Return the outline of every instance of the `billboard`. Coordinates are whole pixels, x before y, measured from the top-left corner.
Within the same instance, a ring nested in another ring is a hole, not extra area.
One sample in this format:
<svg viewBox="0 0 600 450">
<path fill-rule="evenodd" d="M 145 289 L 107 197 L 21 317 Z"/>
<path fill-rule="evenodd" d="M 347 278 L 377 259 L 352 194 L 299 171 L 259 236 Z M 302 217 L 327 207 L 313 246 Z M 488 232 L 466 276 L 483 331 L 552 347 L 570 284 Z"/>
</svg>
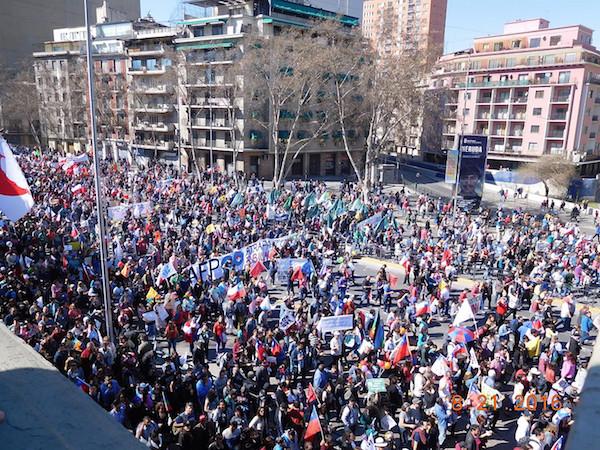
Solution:
<svg viewBox="0 0 600 450">
<path fill-rule="evenodd" d="M 458 157 L 459 153 L 457 149 L 447 150 L 447 155 L 445 177 L 445 183 L 452 184 L 452 185 L 456 184 L 456 180 L 458 167 Z"/>
<path fill-rule="evenodd" d="M 483 195 L 483 191 L 485 176 L 485 169 L 487 154 L 487 136 L 471 135 L 464 135 L 460 137 L 459 145 L 460 157 L 458 187 L 458 196 L 460 207 L 479 207 Z"/>
</svg>

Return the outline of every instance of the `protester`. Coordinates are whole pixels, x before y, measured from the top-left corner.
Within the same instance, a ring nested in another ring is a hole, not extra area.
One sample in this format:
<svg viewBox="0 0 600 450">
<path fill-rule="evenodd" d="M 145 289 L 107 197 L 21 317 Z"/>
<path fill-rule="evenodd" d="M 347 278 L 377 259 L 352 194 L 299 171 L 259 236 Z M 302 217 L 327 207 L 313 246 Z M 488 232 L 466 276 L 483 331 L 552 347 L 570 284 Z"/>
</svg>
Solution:
<svg viewBox="0 0 600 450">
<path fill-rule="evenodd" d="M 526 448 L 566 436 L 572 422 L 571 411 L 585 378 L 585 362 L 578 358 L 580 347 L 593 340 L 595 326 L 589 309 L 577 309 L 575 295 L 586 276 L 592 286 L 598 282 L 600 246 L 574 222 L 563 222 L 550 212 L 538 216 L 521 210 L 481 210 L 479 214 L 460 213 L 455 220 L 451 205 L 433 197 L 379 191 L 367 201 L 355 184 L 345 183 L 333 192 L 322 182 L 293 182 L 267 192 L 255 177 L 233 179 L 214 169 L 188 175 L 160 165 L 133 168 L 125 163 L 105 163 L 102 168 L 108 217 L 110 293 L 116 342 L 110 342 L 105 320 L 92 181 L 88 164 L 23 149 L 18 156 L 36 202 L 32 212 L 16 223 L 0 223 L 0 312 L 6 325 L 47 359 L 151 449 L 340 448 L 481 449 L 497 432 L 497 420 L 516 418 L 515 443 Z M 355 273 L 357 256 L 378 250 L 388 261 L 362 279 Z M 541 407 L 520 415 L 515 408 L 542 397 L 561 414 L 544 421 Z M 324 325 L 331 316 L 350 317 L 350 325 L 333 330 Z M 453 324 L 445 339 L 433 340 L 434 329 L 446 323 Z M 459 273 L 473 279 L 469 284 L 456 278 Z M 383 379 L 384 391 L 373 388 Z M 557 332 L 569 332 L 568 342 Z M 485 281 L 474 280 L 483 271 Z"/>
</svg>

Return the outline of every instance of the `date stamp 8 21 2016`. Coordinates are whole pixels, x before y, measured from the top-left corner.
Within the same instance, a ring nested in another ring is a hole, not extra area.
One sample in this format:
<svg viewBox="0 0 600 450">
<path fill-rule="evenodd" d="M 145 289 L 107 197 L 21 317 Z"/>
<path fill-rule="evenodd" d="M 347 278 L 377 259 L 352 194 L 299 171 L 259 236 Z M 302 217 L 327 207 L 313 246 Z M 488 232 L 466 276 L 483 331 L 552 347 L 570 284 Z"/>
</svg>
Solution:
<svg viewBox="0 0 600 450">
<path fill-rule="evenodd" d="M 557 395 L 554 395 L 550 398 L 547 394 L 541 395 L 533 393 L 529 393 L 524 395 L 516 395 L 514 403 L 510 406 L 514 411 L 521 412 L 528 410 L 532 412 L 538 410 L 540 403 L 543 411 L 551 410 L 556 411 L 562 409 L 563 405 L 561 398 Z M 496 396 L 487 396 L 483 394 L 472 396 L 467 400 L 463 399 L 460 395 L 453 395 L 451 398 L 451 407 L 454 412 L 460 412 L 466 407 L 475 408 L 479 410 L 496 410 L 502 407 L 502 401 L 499 402 Z"/>
</svg>

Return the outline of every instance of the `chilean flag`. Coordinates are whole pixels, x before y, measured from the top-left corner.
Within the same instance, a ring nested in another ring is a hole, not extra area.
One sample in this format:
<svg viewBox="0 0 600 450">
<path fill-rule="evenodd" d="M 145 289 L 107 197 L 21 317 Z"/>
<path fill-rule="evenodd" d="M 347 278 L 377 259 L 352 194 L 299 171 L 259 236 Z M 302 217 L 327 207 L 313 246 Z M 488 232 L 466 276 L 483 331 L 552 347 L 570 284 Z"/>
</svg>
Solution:
<svg viewBox="0 0 600 450">
<path fill-rule="evenodd" d="M 304 437 L 304 441 L 309 441 L 322 432 L 321 426 L 315 405 L 313 405 L 312 410 L 307 426 Z"/>
<path fill-rule="evenodd" d="M 561 436 L 554 444 L 551 448 L 551 450 L 561 450 L 563 447 L 564 440 L 564 436 Z"/>
<path fill-rule="evenodd" d="M 84 194 L 86 192 L 86 188 L 81 184 L 79 183 L 71 188 L 71 193 L 74 195 Z"/>
<path fill-rule="evenodd" d="M 430 303 L 427 301 L 422 301 L 415 304 L 415 316 L 419 316 L 430 313 Z"/>
<path fill-rule="evenodd" d="M 309 404 L 317 401 L 317 395 L 311 382 L 309 384 L 306 395 L 306 399 Z"/>
<path fill-rule="evenodd" d="M 13 222 L 18 220 L 30 211 L 34 203 L 28 184 L 9 146 L 4 139 L 0 136 L 0 209 L 7 218 Z"/>
<path fill-rule="evenodd" d="M 250 271 L 250 274 L 252 278 L 256 278 L 262 273 L 266 271 L 265 267 L 261 261 L 257 261 L 252 267 Z"/>
<path fill-rule="evenodd" d="M 235 285 L 229 288 L 227 292 L 227 297 L 231 300 L 235 300 L 239 298 L 243 298 L 246 294 L 246 291 L 243 283 L 241 282 L 240 282 Z"/>
<path fill-rule="evenodd" d="M 390 356 L 391 361 L 393 366 L 397 366 L 403 359 L 410 357 L 411 353 L 408 338 L 406 335 L 403 335 L 399 343 L 396 347 L 392 352 Z"/>
</svg>

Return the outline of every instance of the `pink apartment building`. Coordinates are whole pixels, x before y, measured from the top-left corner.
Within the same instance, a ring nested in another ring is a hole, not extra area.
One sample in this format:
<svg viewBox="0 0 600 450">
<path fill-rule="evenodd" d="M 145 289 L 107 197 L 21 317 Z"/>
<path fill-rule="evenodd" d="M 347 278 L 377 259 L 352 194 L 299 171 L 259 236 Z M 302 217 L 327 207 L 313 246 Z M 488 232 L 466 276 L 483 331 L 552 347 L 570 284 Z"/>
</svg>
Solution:
<svg viewBox="0 0 600 450">
<path fill-rule="evenodd" d="M 458 133 L 489 135 L 488 165 L 493 168 L 516 166 L 520 163 L 533 162 L 544 154 L 562 155 L 579 165 L 583 176 L 600 173 L 600 52 L 592 44 L 592 30 L 581 25 L 551 28 L 545 18 L 505 23 L 503 35 L 476 38 L 472 50 L 441 56 L 432 77 L 434 86 L 448 89 L 442 123 L 442 149 L 454 149 Z M 439 160 L 439 151 L 422 149 L 426 160 Z"/>
</svg>

